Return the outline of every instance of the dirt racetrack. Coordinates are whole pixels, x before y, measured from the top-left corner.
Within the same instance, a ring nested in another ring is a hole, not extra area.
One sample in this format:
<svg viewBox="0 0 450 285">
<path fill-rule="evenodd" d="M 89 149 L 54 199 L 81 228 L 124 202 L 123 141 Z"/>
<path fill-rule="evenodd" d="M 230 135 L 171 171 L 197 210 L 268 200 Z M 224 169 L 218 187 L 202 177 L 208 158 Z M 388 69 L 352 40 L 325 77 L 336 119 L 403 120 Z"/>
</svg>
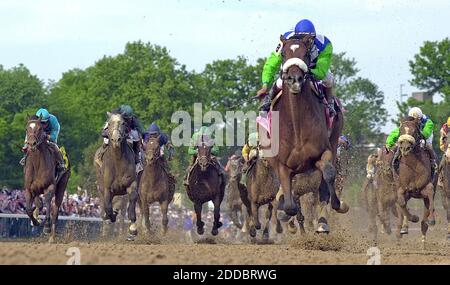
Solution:
<svg viewBox="0 0 450 285">
<path fill-rule="evenodd" d="M 210 237 L 204 238 L 194 243 L 188 244 L 180 241 L 181 232 L 171 231 L 166 237 L 138 238 L 132 242 L 127 242 L 122 237 L 107 241 L 100 241 L 84 242 L 59 239 L 58 244 L 48 244 L 44 238 L 29 240 L 1 240 L 0 245 L 0 264 L 65 264 L 71 256 L 65 254 L 69 248 L 75 247 L 80 249 L 81 257 L 80 264 L 242 264 L 246 265 L 261 264 L 366 264 L 369 258 L 367 252 L 370 247 L 377 246 L 381 254 L 381 264 L 445 264 L 450 265 L 450 242 L 446 240 L 446 224 L 443 219 L 439 219 L 437 225 L 430 228 L 426 248 L 423 250 L 417 225 L 410 226 L 410 234 L 402 239 L 401 245 L 397 245 L 394 237 L 381 234 L 379 241 L 376 245 L 368 239 L 366 231 L 362 230 L 354 230 L 361 227 L 356 223 L 341 226 L 328 236 L 319 236 L 311 234 L 301 237 L 300 234 L 274 237 L 276 241 L 271 244 L 264 244 L 224 240 L 220 235 L 214 239 Z"/>
</svg>

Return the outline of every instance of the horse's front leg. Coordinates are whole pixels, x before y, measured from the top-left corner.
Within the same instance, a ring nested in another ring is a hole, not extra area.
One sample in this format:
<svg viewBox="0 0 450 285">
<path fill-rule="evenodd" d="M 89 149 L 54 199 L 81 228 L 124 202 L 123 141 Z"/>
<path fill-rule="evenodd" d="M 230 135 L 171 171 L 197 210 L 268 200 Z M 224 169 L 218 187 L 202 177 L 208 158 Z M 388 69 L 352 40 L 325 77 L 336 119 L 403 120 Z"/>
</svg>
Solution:
<svg viewBox="0 0 450 285">
<path fill-rule="evenodd" d="M 39 217 L 38 219 L 39 210 L 40 209 L 35 206 L 33 209 L 33 201 L 35 197 L 34 196 L 29 189 L 25 189 L 25 190 L 26 212 L 29 217 L 31 220 L 31 226 L 39 226 L 40 224 Z M 37 216 L 36 213 L 36 208 L 37 210 Z"/>
<path fill-rule="evenodd" d="M 283 193 L 282 197 L 279 197 L 280 204 L 284 206 L 283 208 L 286 214 L 286 215 L 293 216 L 297 215 L 298 209 L 296 204 L 294 201 L 291 190 L 292 188 L 292 182 L 293 174 L 291 169 L 284 165 L 278 162 L 277 169 L 278 175 Z"/>
<path fill-rule="evenodd" d="M 139 196 L 137 190 L 137 182 L 135 181 L 127 188 L 128 198 L 129 196 L 128 211 L 128 217 L 130 221 L 129 231 L 129 235 L 132 236 L 136 236 L 138 233 L 136 221 L 136 205 L 139 198 Z"/>
<path fill-rule="evenodd" d="M 51 232 L 51 225 L 52 223 L 51 218 L 52 204 L 52 200 L 54 196 L 55 192 L 55 186 L 56 185 L 52 184 L 44 191 L 44 203 L 46 206 L 46 214 L 43 232 L 45 233 L 43 234 L 50 234 Z"/>
<path fill-rule="evenodd" d="M 434 187 L 432 183 L 429 183 L 422 192 L 422 196 L 423 198 L 427 198 L 429 202 L 429 216 L 425 217 L 427 218 L 427 221 L 430 226 L 434 226 L 436 222 L 435 223 L 435 218 L 434 199 Z"/>
<path fill-rule="evenodd" d="M 105 188 L 104 195 L 104 209 L 105 215 L 104 220 L 108 223 L 115 223 L 117 214 L 113 210 L 113 198 L 114 196 L 112 192 L 112 189 L 108 188 Z"/>
<path fill-rule="evenodd" d="M 160 203 L 160 204 L 162 216 L 162 224 L 163 228 L 162 231 L 164 235 L 167 233 L 169 220 L 168 217 L 168 209 L 169 201 L 167 200 L 165 200 Z"/>
<path fill-rule="evenodd" d="M 218 234 L 218 230 L 221 226 L 222 228 L 222 223 L 220 221 L 220 207 L 222 198 L 218 197 L 213 201 L 214 207 L 214 222 L 212 231 L 212 235 L 216 236 Z"/>
<path fill-rule="evenodd" d="M 345 203 L 340 201 L 336 193 L 335 184 L 336 174 L 336 170 L 332 162 L 333 158 L 332 152 L 330 150 L 326 150 L 322 155 L 320 160 L 316 162 L 315 166 L 322 172 L 322 176 L 329 190 L 330 195 L 331 199 L 331 205 L 334 210 L 339 213 L 347 213 L 349 209 L 348 205 Z"/>
<path fill-rule="evenodd" d="M 266 222 L 265 227 L 263 233 L 263 239 L 265 240 L 269 240 L 270 235 L 269 234 L 270 226 L 272 215 L 273 207 L 272 203 L 269 203 L 266 212 Z"/>
<path fill-rule="evenodd" d="M 63 200 L 64 196 L 64 191 L 60 191 L 56 193 L 55 194 L 55 198 L 53 199 L 52 206 L 51 218 L 52 222 L 51 231 L 51 235 L 49 239 L 50 244 L 51 243 L 55 242 L 56 236 L 56 231 L 57 223 L 59 215 L 59 210 Z"/>
<path fill-rule="evenodd" d="M 203 223 L 201 217 L 202 207 L 202 203 L 196 202 L 194 202 L 194 209 L 196 213 L 196 220 L 197 232 L 199 235 L 203 235 L 204 233 L 204 221 Z"/>
</svg>

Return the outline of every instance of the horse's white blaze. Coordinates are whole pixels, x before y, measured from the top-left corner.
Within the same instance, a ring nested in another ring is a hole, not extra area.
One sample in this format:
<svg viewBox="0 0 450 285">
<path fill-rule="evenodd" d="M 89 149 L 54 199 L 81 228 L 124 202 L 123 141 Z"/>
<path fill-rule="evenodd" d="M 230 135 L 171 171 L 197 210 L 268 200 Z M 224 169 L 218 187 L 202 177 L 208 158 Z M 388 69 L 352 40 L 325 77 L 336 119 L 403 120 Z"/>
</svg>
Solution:
<svg viewBox="0 0 450 285">
<path fill-rule="evenodd" d="M 34 129 L 36 126 L 36 124 L 34 123 L 30 123 L 29 127 L 32 129 Z"/>
<path fill-rule="evenodd" d="M 291 67 L 295 65 L 297 66 L 305 72 L 309 71 L 308 70 L 308 66 L 307 65 L 302 59 L 298 58 L 290 58 L 284 63 L 283 68 L 283 72 L 287 72 L 287 70 Z"/>
<path fill-rule="evenodd" d="M 290 47 L 293 52 L 296 52 L 294 51 L 300 47 L 300 46 L 296 44 L 297 45 L 291 45 Z"/>
<path fill-rule="evenodd" d="M 412 144 L 415 144 L 415 138 L 408 134 L 403 134 L 405 135 L 401 135 L 398 140 L 399 143 L 406 141 Z"/>
</svg>

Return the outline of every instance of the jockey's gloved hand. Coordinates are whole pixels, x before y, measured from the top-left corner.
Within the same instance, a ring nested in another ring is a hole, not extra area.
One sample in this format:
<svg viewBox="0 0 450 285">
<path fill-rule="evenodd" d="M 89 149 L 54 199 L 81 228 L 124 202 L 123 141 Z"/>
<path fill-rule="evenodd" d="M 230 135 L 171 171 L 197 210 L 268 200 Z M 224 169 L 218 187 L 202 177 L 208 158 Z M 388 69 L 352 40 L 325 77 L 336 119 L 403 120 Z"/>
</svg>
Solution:
<svg viewBox="0 0 450 285">
<path fill-rule="evenodd" d="M 257 90 L 256 98 L 259 98 L 267 96 L 268 92 L 268 88 L 265 84 L 258 92 Z"/>
<path fill-rule="evenodd" d="M 425 145 L 426 143 L 424 139 L 421 139 L 420 141 L 420 145 L 422 148 L 426 146 Z"/>
</svg>

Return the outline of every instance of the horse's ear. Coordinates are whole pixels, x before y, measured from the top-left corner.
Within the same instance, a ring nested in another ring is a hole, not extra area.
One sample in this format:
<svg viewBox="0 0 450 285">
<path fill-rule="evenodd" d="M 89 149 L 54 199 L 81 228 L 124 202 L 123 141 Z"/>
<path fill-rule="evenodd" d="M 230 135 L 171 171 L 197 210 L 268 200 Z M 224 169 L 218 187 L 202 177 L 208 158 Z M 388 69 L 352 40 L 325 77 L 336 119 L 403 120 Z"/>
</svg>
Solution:
<svg viewBox="0 0 450 285">
<path fill-rule="evenodd" d="M 108 118 L 112 117 L 110 116 L 113 114 L 108 111 L 107 113 L 106 113 Z"/>
</svg>

